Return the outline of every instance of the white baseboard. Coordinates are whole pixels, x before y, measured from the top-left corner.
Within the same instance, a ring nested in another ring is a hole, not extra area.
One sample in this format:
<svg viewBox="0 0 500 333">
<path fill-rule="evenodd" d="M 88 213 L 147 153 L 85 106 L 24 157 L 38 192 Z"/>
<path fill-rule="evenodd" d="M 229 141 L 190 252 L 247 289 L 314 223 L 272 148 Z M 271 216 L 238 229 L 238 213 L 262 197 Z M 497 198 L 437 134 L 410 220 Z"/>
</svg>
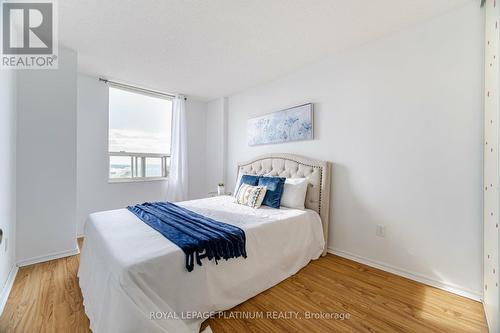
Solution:
<svg viewBox="0 0 500 333">
<path fill-rule="evenodd" d="M 482 291 L 471 290 L 454 285 L 451 285 L 447 283 L 412 272 L 387 264 L 350 253 L 344 251 L 331 248 L 328 248 L 328 252 L 350 260 L 354 261 L 400 276 L 443 290 L 478 301 L 482 302 Z"/>
<path fill-rule="evenodd" d="M 78 246 L 76 246 L 75 249 L 70 250 L 51 254 L 32 258 L 18 261 L 16 266 L 21 267 L 39 263 L 48 261 L 58 259 L 65 257 L 76 255 L 80 253 Z"/>
<path fill-rule="evenodd" d="M 18 267 L 14 265 L 10 272 L 7 280 L 0 294 L 0 315 L 2 314 L 13 286 L 18 270 Z"/>
</svg>

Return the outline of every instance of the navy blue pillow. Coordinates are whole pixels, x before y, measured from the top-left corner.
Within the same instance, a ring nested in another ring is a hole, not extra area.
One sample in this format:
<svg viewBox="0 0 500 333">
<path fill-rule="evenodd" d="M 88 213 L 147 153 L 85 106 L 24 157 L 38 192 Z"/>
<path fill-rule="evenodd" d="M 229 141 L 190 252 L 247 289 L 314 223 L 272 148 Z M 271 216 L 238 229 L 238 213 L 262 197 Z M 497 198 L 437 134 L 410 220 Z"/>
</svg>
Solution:
<svg viewBox="0 0 500 333">
<path fill-rule="evenodd" d="M 241 187 L 242 184 L 247 184 L 253 186 L 257 186 L 259 181 L 260 176 L 248 175 L 243 175 L 241 178 L 240 182 L 238 189 L 239 191 L 239 187 Z M 235 194 L 236 196 L 236 193 Z"/>
<path fill-rule="evenodd" d="M 280 204 L 286 178 L 276 177 L 260 177 L 258 181 L 258 186 L 266 186 L 267 190 L 262 204 L 274 208 L 280 208 Z"/>
</svg>

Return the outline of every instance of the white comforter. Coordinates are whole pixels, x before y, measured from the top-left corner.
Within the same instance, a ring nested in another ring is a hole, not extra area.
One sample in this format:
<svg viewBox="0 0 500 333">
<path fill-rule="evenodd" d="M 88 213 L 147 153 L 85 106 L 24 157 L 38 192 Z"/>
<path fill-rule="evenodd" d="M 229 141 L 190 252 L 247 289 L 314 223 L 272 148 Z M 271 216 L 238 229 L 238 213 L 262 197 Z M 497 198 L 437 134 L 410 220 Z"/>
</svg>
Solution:
<svg viewBox="0 0 500 333">
<path fill-rule="evenodd" d="M 246 232 L 246 248 L 248 257 L 215 263 L 203 260 L 203 266 L 195 265 L 193 272 L 187 272 L 185 265 L 185 256 L 181 249 L 125 209 L 96 213 L 89 216 L 85 228 L 85 238 L 78 275 L 84 299 L 85 310 L 89 318 L 94 333 L 159 332 L 197 332 L 207 313 L 228 309 L 258 294 L 294 274 L 311 260 L 319 257 L 325 244 L 322 232 L 321 220 L 316 212 L 308 210 L 262 208 L 257 209 L 235 204 L 232 197 L 225 196 L 178 203 L 183 207 L 220 221 L 238 226 Z"/>
</svg>

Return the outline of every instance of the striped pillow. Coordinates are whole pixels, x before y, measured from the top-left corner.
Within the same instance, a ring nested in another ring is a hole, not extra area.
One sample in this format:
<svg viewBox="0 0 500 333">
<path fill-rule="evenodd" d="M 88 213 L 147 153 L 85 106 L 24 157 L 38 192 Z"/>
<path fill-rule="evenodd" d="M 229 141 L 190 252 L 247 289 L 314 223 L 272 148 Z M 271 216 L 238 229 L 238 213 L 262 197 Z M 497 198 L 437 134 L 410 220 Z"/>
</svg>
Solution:
<svg viewBox="0 0 500 333">
<path fill-rule="evenodd" d="M 253 208 L 259 208 L 261 205 L 267 190 L 265 186 L 254 186 L 246 184 L 242 184 L 238 190 L 236 197 L 236 203 L 249 206 Z"/>
</svg>

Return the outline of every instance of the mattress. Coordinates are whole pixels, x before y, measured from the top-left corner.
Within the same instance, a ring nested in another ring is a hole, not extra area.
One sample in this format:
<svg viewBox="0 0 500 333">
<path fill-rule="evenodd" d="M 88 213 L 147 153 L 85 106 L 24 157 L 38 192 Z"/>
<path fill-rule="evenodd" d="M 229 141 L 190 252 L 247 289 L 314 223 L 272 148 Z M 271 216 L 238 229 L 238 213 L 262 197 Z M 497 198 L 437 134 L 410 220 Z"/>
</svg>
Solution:
<svg viewBox="0 0 500 333">
<path fill-rule="evenodd" d="M 85 224 L 85 239 L 81 255 L 78 275 L 86 312 L 90 320 L 91 329 L 94 333 L 133 332 L 198 332 L 202 322 L 213 312 L 229 309 L 271 287 L 294 274 L 312 260 L 320 256 L 325 246 L 320 216 L 312 210 L 276 209 L 263 206 L 257 209 L 236 204 L 231 196 L 222 196 L 183 202 L 178 205 L 219 221 L 237 226 L 245 230 L 247 257 L 218 262 L 203 260 L 203 266 L 196 265 L 192 273 L 185 269 L 185 255 L 180 248 L 147 225 L 126 209 L 122 209 L 91 214 Z"/>
</svg>

